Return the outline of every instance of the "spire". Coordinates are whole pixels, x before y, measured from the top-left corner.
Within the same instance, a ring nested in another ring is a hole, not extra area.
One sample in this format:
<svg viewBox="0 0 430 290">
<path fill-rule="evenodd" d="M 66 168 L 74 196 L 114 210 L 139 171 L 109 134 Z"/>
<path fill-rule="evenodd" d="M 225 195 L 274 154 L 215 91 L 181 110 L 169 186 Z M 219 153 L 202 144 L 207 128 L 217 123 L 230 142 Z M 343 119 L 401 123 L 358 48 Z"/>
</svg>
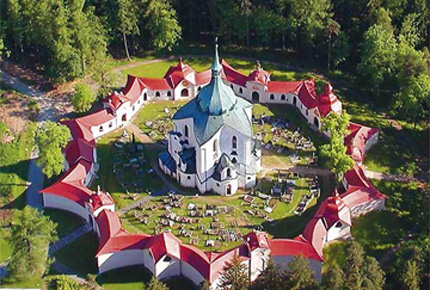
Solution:
<svg viewBox="0 0 430 290">
<path fill-rule="evenodd" d="M 215 56 L 214 61 L 211 68 L 212 70 L 212 74 L 215 75 L 219 75 L 221 70 L 221 67 L 219 59 L 218 50 L 218 37 L 216 37 L 215 40 Z"/>
</svg>

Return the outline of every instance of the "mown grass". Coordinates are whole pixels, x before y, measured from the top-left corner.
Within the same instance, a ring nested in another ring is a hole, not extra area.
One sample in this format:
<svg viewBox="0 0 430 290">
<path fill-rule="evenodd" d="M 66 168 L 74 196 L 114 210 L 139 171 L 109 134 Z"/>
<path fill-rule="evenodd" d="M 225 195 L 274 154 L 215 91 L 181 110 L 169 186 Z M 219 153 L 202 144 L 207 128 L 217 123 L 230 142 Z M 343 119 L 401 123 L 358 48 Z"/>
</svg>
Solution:
<svg viewBox="0 0 430 290">
<path fill-rule="evenodd" d="M 2 263 L 10 257 L 12 253 L 12 247 L 8 241 L 7 241 L 2 237 L 0 237 L 0 263 Z"/>
<path fill-rule="evenodd" d="M 22 208 L 25 204 L 25 199 L 23 194 L 27 187 L 27 177 L 29 160 L 34 143 L 34 135 L 36 128 L 32 123 L 20 136 L 15 136 L 15 140 L 5 144 L 0 142 L 0 206 L 4 206 L 8 205 L 8 207 Z"/>
</svg>

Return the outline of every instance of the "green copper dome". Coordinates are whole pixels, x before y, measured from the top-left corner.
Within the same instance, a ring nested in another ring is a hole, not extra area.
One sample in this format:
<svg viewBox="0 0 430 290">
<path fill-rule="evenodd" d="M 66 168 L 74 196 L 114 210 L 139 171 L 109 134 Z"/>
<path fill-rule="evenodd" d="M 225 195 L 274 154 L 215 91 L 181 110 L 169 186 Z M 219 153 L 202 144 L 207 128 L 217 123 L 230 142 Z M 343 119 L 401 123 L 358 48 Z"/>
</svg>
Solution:
<svg viewBox="0 0 430 290">
<path fill-rule="evenodd" d="M 218 116 L 224 114 L 229 111 L 233 109 L 237 102 L 237 98 L 233 91 L 229 86 L 225 85 L 221 77 L 221 73 L 222 67 L 219 60 L 218 51 L 218 44 L 216 44 L 215 49 L 215 58 L 211 68 L 212 70 L 212 77 L 210 82 L 207 86 L 203 87 L 197 97 L 197 101 L 199 109 L 203 112 L 213 115 Z"/>
</svg>

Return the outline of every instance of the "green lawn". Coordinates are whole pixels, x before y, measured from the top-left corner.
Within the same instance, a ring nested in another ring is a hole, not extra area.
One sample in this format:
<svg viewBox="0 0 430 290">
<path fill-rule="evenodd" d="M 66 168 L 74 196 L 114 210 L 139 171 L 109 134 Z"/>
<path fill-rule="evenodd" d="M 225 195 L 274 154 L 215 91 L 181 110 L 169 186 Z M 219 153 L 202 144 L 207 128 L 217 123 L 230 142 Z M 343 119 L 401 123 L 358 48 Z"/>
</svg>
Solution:
<svg viewBox="0 0 430 290">
<path fill-rule="evenodd" d="M 97 268 L 95 256 L 98 246 L 98 241 L 97 236 L 93 231 L 82 236 L 77 240 L 61 249 L 54 254 L 55 260 L 67 266 L 81 274 L 85 278 L 87 274 L 97 274 Z"/>
<path fill-rule="evenodd" d="M 22 208 L 25 204 L 25 199 L 23 194 L 27 187 L 27 178 L 29 159 L 34 143 L 34 134 L 36 127 L 32 123 L 25 132 L 15 138 L 12 142 L 4 144 L 0 142 L 0 207 L 7 205 L 10 207 Z"/>
<path fill-rule="evenodd" d="M 9 283 L 1 283 L 0 288 L 17 289 L 24 289 L 28 288 L 37 289 L 45 289 L 45 281 L 41 278 L 31 278 L 24 281 Z"/>
<path fill-rule="evenodd" d="M 11 256 L 12 252 L 12 247 L 4 238 L 0 237 L 0 263 L 4 262 L 7 259 Z"/>
<path fill-rule="evenodd" d="M 386 203 L 387 210 L 378 212 L 379 211 L 372 212 L 364 216 L 358 218 L 353 221 L 352 234 L 356 240 L 362 244 L 367 253 L 379 258 L 388 250 L 398 243 L 400 239 L 406 235 L 408 230 L 412 228 L 416 221 L 417 214 L 420 210 L 419 207 L 424 206 L 419 198 L 418 185 L 414 183 L 404 183 L 372 180 L 372 183 L 382 192 L 388 196 Z"/>
<path fill-rule="evenodd" d="M 84 223 L 83 219 L 71 213 L 64 211 L 52 209 L 45 209 L 43 214 L 49 216 L 50 219 L 57 224 L 57 228 L 56 228 L 59 239 L 60 239 L 68 234 L 72 233 L 75 230 L 84 224 Z"/>
<path fill-rule="evenodd" d="M 97 146 L 97 150 L 100 167 L 98 174 L 99 178 L 95 180 L 91 186 L 95 190 L 99 184 L 102 189 L 108 191 L 115 200 L 117 208 L 121 208 L 133 202 L 133 200 L 129 198 L 133 194 L 138 194 L 143 196 L 147 194 L 147 190 L 150 189 L 156 190 L 162 187 L 162 183 L 160 178 L 149 175 L 145 171 L 143 175 L 138 177 L 132 172 L 131 168 L 125 168 L 124 171 L 125 181 L 131 181 L 137 179 L 142 182 L 142 192 L 129 192 L 132 194 L 125 198 L 124 197 L 124 190 L 113 172 L 113 165 L 115 157 L 115 151 L 113 145 L 122 135 L 123 131 L 119 130 L 109 134 L 98 140 Z M 149 163 L 142 168 L 145 170 L 149 168 Z M 145 152 L 145 158 L 149 158 L 147 152 Z"/>
</svg>

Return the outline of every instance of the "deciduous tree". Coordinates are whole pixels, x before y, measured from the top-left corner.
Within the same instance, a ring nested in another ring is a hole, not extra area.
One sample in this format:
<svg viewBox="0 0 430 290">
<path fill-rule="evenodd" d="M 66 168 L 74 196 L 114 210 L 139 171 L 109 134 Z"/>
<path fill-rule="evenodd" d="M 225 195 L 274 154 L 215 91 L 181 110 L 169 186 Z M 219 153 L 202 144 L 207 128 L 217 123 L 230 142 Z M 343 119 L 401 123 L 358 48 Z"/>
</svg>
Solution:
<svg viewBox="0 0 430 290">
<path fill-rule="evenodd" d="M 75 92 L 73 96 L 72 97 L 71 101 L 75 111 L 78 113 L 83 113 L 89 110 L 96 99 L 96 96 L 89 86 L 82 83 L 81 83 L 75 86 Z"/>
<path fill-rule="evenodd" d="M 49 178 L 60 173 L 63 169 L 64 161 L 64 156 L 62 151 L 66 146 L 70 138 L 70 133 L 69 129 L 65 126 L 49 121 L 42 124 L 37 133 L 36 138 L 36 143 L 39 149 L 39 154 L 38 163 L 42 168 L 43 173 Z"/>
</svg>

